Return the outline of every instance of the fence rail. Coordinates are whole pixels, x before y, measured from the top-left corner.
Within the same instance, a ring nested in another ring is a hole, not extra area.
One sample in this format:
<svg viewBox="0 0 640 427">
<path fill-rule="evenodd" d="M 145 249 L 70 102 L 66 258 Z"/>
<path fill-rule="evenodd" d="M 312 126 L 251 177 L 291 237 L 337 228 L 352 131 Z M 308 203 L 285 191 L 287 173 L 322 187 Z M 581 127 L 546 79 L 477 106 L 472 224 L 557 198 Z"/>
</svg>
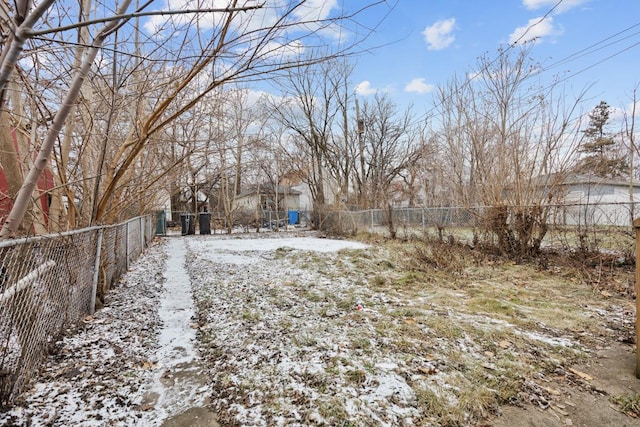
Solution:
<svg viewBox="0 0 640 427">
<path fill-rule="evenodd" d="M 439 232 L 468 228 L 479 230 L 485 228 L 486 212 L 493 207 L 407 207 L 388 209 L 348 210 L 326 210 L 314 213 L 309 211 L 269 211 L 235 210 L 228 219 L 222 212 L 206 212 L 207 231 L 225 233 L 230 228 L 234 229 L 241 228 L 246 231 L 258 228 L 278 229 L 286 225 L 306 226 L 344 233 L 364 231 L 375 232 L 384 232 L 391 222 L 399 234 L 403 232 L 428 231 L 435 228 Z M 578 229 L 582 232 L 607 229 L 631 230 L 632 221 L 640 212 L 640 202 L 632 203 L 625 202 L 609 203 L 569 203 L 545 206 L 547 215 L 546 224 L 551 231 L 562 229 Z M 202 213 L 173 212 L 167 216 L 162 210 L 162 226 L 158 228 L 157 234 L 165 234 L 165 225 L 181 227 L 180 218 L 186 216 L 190 218 L 191 229 L 186 233 L 183 226 L 183 234 L 191 234 L 201 231 Z M 518 210 L 512 207 L 512 211 Z"/>
<path fill-rule="evenodd" d="M 479 239 L 488 243 L 495 243 L 495 238 L 487 221 L 490 217 L 491 207 L 440 207 L 436 208 L 418 207 L 412 208 L 376 209 L 357 211 L 338 211 L 324 212 L 319 215 L 320 228 L 341 233 L 371 232 L 385 234 L 389 233 L 391 224 L 398 237 L 408 237 L 417 233 L 438 233 L 440 238 L 447 237 L 456 240 L 475 241 Z M 640 214 L 640 203 L 593 203 L 587 204 L 574 203 L 568 204 L 546 206 L 546 232 L 542 245 L 572 249 L 602 249 L 628 253 L 633 243 L 632 236 L 633 232 L 632 219 Z M 517 208 L 512 207 L 509 212 L 518 212 Z M 515 218 L 506 218 L 513 223 Z M 527 207 L 520 208 L 526 212 Z"/>
<path fill-rule="evenodd" d="M 89 228 L 65 233 L 0 242 L 0 404 L 8 405 L 25 387 L 51 345 L 58 339 L 65 329 L 94 311 L 96 299 L 103 295 L 127 269 L 130 262 L 136 259 L 154 236 L 154 224 L 152 216 L 142 216 L 117 225 Z"/>
<path fill-rule="evenodd" d="M 375 209 L 355 211 L 333 211 L 323 213 L 324 221 L 337 221 L 346 226 L 350 225 L 359 229 L 374 228 L 388 225 L 390 212 L 394 224 L 398 226 L 429 227 L 475 227 L 482 220 L 484 213 L 489 207 L 476 206 L 478 207 L 436 207 L 394 208 L 390 211 L 387 209 Z M 633 217 L 640 212 L 640 203 L 595 203 L 585 204 L 574 203 L 568 204 L 549 205 L 547 225 L 564 226 L 632 226 Z"/>
</svg>

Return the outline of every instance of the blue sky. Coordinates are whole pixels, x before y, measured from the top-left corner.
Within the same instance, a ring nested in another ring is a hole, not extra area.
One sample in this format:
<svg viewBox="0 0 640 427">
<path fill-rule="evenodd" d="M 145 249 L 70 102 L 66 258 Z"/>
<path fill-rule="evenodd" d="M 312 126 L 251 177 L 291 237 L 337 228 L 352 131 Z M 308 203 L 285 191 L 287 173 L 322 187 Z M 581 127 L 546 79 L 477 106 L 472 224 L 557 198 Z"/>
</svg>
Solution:
<svg viewBox="0 0 640 427">
<path fill-rule="evenodd" d="M 379 21 L 381 12 L 388 11 L 388 16 L 367 41 L 369 47 L 380 47 L 359 56 L 353 77 L 356 92 L 362 97 L 371 96 L 377 91 L 386 91 L 393 100 L 402 105 L 412 103 L 416 112 L 426 111 L 432 103 L 433 89 L 439 85 L 444 85 L 454 75 L 463 76 L 475 70 L 478 57 L 486 54 L 495 59 L 499 46 L 505 47 L 518 38 L 522 42 L 535 37 L 532 57 L 547 66 L 562 60 L 568 61 L 544 71 L 543 78 L 549 82 L 555 73 L 566 77 L 565 85 L 569 92 L 578 92 L 586 85 L 594 85 L 588 92 L 589 101 L 595 106 L 600 100 L 606 100 L 611 106 L 620 107 L 630 103 L 632 90 L 640 83 L 640 0 L 564 0 L 550 13 L 559 0 L 388 0 L 385 5 L 375 8 L 366 18 L 372 22 Z M 344 0 L 350 7 L 363 1 Z"/>
<path fill-rule="evenodd" d="M 619 108 L 631 104 L 633 88 L 640 84 L 640 0 L 307 0 L 304 7 L 296 10 L 299 19 L 326 18 L 365 9 L 357 14 L 351 30 L 358 31 L 358 36 L 336 30 L 338 26 L 327 28 L 326 42 L 329 46 L 344 37 L 356 38 L 366 33 L 366 28 L 375 28 L 365 42 L 357 47 L 362 53 L 354 57 L 355 70 L 352 76 L 353 88 L 362 98 L 371 97 L 377 92 L 387 92 L 391 99 L 403 107 L 412 103 L 416 114 L 432 109 L 434 91 L 456 75 L 460 78 L 477 71 L 477 58 L 484 55 L 491 59 L 497 58 L 499 47 L 506 48 L 515 41 L 533 43 L 531 56 L 543 66 L 542 83 L 549 84 L 554 76 L 562 76 L 567 94 L 577 94 L 589 85 L 586 109 L 605 99 L 612 107 Z M 230 0 L 155 0 L 154 8 L 168 10 L 190 7 L 197 3 L 203 6 L 226 7 Z M 266 0 L 265 6 L 253 14 L 252 20 L 261 25 L 274 21 L 277 5 L 288 4 L 290 0 Z M 145 27 L 151 35 L 167 18 L 163 14 L 145 20 Z M 215 25 L 217 15 L 203 14 L 200 30 Z M 300 44 L 282 47 L 298 53 L 304 52 L 305 45 Z M 250 5 L 259 0 L 247 0 Z"/>
</svg>

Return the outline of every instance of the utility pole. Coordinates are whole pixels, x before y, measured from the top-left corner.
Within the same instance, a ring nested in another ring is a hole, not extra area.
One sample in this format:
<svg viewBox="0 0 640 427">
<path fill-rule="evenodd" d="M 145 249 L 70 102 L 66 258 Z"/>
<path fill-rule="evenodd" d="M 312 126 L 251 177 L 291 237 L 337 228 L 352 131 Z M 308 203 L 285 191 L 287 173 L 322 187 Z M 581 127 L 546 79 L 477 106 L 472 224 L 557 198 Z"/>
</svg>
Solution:
<svg viewBox="0 0 640 427">
<path fill-rule="evenodd" d="M 361 207 L 366 209 L 367 207 L 365 183 L 365 170 L 364 149 L 364 145 L 363 136 L 365 128 L 364 124 L 364 120 L 361 119 L 360 114 L 359 104 L 357 96 L 355 98 L 356 115 L 357 123 L 357 131 L 359 146 L 360 168 L 360 201 Z"/>
</svg>

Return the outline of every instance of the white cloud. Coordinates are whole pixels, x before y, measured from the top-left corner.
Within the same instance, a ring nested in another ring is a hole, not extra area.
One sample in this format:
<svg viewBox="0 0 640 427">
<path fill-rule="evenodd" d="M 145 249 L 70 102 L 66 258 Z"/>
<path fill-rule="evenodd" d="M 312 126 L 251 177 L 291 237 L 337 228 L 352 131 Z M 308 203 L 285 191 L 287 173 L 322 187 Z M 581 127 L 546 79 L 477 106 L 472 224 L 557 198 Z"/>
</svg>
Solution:
<svg viewBox="0 0 640 427">
<path fill-rule="evenodd" d="M 635 102 L 635 108 L 633 102 L 630 102 L 622 107 L 610 107 L 610 117 L 611 121 L 616 122 L 622 122 L 626 118 L 630 121 L 635 115 L 636 122 L 640 117 L 640 100 Z M 638 127 L 636 124 L 636 128 Z"/>
<path fill-rule="evenodd" d="M 339 38 L 341 32 L 338 25 L 328 23 L 324 20 L 328 19 L 332 11 L 338 7 L 338 0 L 308 0 L 293 9 L 291 16 L 295 22 L 288 21 L 290 30 L 303 29 L 307 31 L 317 31 L 329 35 L 335 39 Z M 146 31 L 157 36 L 159 32 L 167 31 L 166 35 L 171 36 L 171 32 L 174 26 L 185 25 L 197 20 L 200 30 L 207 30 L 223 24 L 228 15 L 224 11 L 223 12 L 209 13 L 178 15 L 156 15 L 147 19 L 143 25 Z M 268 6 L 238 14 L 234 18 L 231 27 L 239 31 L 248 32 L 270 27 L 276 24 L 284 11 L 290 9 L 291 5 L 288 1 L 278 0 L 272 0 Z M 165 11 L 173 11 L 189 9 L 224 9 L 229 7 L 229 0 L 164 0 L 159 9 Z M 301 26 L 299 28 L 292 24 L 297 23 Z M 254 2 L 248 2 L 249 6 Z"/>
<path fill-rule="evenodd" d="M 426 83 L 424 78 L 414 78 L 404 88 L 405 92 L 409 92 L 421 94 L 432 92 L 435 88 L 435 86 L 431 84 Z"/>
<path fill-rule="evenodd" d="M 185 25 L 196 18 L 201 29 L 209 29 L 221 23 L 226 18 L 227 14 L 222 12 L 212 13 L 201 14 L 196 17 L 195 14 L 175 15 L 155 15 L 150 17 L 143 25 L 144 29 L 149 33 L 156 34 L 164 30 L 170 30 L 174 26 Z M 228 0 L 202 0 L 197 3 L 192 0 L 165 0 L 164 4 L 158 9 L 164 11 L 176 11 L 188 9 L 223 9 L 229 6 Z M 239 14 L 243 18 L 253 14 L 250 12 L 246 14 Z"/>
<path fill-rule="evenodd" d="M 467 73 L 466 78 L 470 81 L 481 78 L 482 76 L 482 72 L 477 71 L 479 72 L 473 71 L 475 72 L 471 72 Z"/>
<path fill-rule="evenodd" d="M 456 37 L 452 34 L 455 27 L 455 18 L 451 18 L 438 21 L 432 25 L 426 27 L 422 34 L 423 34 L 429 50 L 441 50 L 451 45 L 454 41 Z"/>
<path fill-rule="evenodd" d="M 554 7 L 558 2 L 558 0 L 523 0 L 523 4 L 526 8 L 530 10 L 534 10 L 542 8 L 546 8 L 550 9 Z M 561 13 L 569 10 L 583 4 L 587 3 L 590 0 L 563 0 L 553 12 Z"/>
<path fill-rule="evenodd" d="M 546 36 L 558 34 L 561 32 L 553 26 L 553 18 L 549 17 L 542 19 L 542 17 L 538 17 L 529 20 L 526 26 L 516 28 L 513 33 L 509 37 L 509 44 L 515 44 L 513 43 L 523 44 L 534 40 L 538 41 Z"/>
<path fill-rule="evenodd" d="M 305 47 L 299 40 L 295 40 L 285 44 L 283 44 L 272 41 L 266 44 L 256 51 L 256 56 L 262 59 L 285 60 L 293 57 L 300 56 L 304 53 Z"/>
<path fill-rule="evenodd" d="M 299 19 L 301 21 L 306 21 L 323 20 L 328 17 L 332 9 L 337 8 L 338 4 L 337 0 L 308 0 L 295 10 L 295 14 Z"/>
<path fill-rule="evenodd" d="M 363 96 L 370 95 L 374 94 L 378 92 L 378 89 L 371 87 L 371 83 L 367 80 L 365 80 L 356 85 L 355 90 L 356 93 Z"/>
<path fill-rule="evenodd" d="M 269 5 L 235 15 L 231 27 L 239 31 L 248 32 L 270 27 L 276 24 L 284 11 L 291 9 L 291 3 L 285 0 L 271 0 Z M 209 13 L 178 15 L 157 15 L 150 17 L 144 24 L 144 28 L 153 35 L 165 29 L 171 37 L 172 27 L 188 24 L 196 19 L 200 30 L 207 30 L 222 24 L 229 15 L 224 12 Z M 318 21 L 326 20 L 330 15 L 331 11 L 338 7 L 338 0 L 308 0 L 292 10 L 291 16 L 295 22 L 288 21 L 287 25 L 291 25 L 290 29 L 295 29 L 295 23 L 299 24 L 308 31 L 319 31 L 329 27 L 329 31 L 335 31 L 332 26 L 326 23 L 322 26 Z M 173 11 L 189 9 L 224 9 L 229 7 L 229 0 L 164 0 L 158 10 L 167 11 Z M 247 2 L 248 6 L 254 5 L 254 2 Z"/>
</svg>

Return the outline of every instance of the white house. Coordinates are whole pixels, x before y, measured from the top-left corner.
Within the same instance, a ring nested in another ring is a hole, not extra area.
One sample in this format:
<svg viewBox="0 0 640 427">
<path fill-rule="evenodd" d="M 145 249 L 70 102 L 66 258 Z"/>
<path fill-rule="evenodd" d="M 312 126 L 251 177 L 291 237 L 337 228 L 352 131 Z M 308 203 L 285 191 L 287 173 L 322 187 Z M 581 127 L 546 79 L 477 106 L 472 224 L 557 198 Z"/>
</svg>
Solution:
<svg viewBox="0 0 640 427">
<path fill-rule="evenodd" d="M 626 226 L 632 223 L 632 215 L 640 215 L 640 183 L 597 177 L 593 175 L 569 175 L 560 186 L 562 196 L 560 200 L 563 206 L 558 209 L 557 215 L 562 216 L 556 221 L 569 225 L 607 225 Z"/>
<path fill-rule="evenodd" d="M 312 211 L 314 207 L 312 194 L 309 185 L 305 179 L 305 174 L 308 172 L 297 170 L 284 175 L 281 179 L 281 183 L 288 185 L 292 189 L 299 192 L 299 210 L 304 211 Z M 340 189 L 336 181 L 326 169 L 323 174 L 324 181 L 323 184 L 323 189 L 326 203 L 332 205 L 338 205 L 341 201 L 341 196 Z"/>
<path fill-rule="evenodd" d="M 296 210 L 300 210 L 300 198 L 301 192 L 291 187 L 285 186 L 279 186 L 274 190 L 273 186 L 254 186 L 237 195 L 234 200 L 232 209 L 237 210 L 254 210 L 258 209 L 271 211 L 276 210 L 281 211 Z"/>
</svg>

